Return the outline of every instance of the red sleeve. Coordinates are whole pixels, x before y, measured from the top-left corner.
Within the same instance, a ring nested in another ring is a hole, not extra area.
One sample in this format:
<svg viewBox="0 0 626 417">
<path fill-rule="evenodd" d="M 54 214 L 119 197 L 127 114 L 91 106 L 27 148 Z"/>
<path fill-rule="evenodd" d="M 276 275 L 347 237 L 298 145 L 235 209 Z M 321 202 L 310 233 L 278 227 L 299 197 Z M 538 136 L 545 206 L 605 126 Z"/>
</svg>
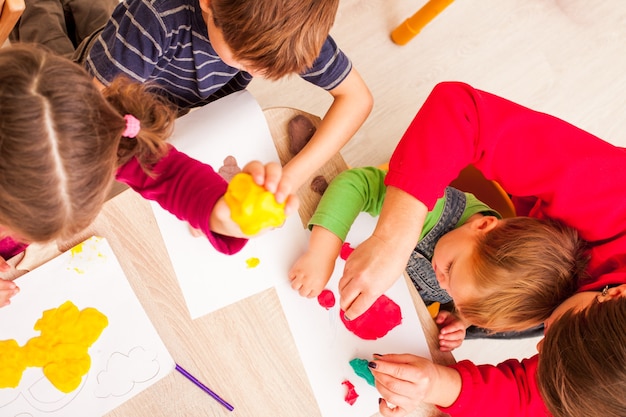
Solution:
<svg viewBox="0 0 626 417">
<path fill-rule="evenodd" d="M 444 187 L 454 179 L 465 166 L 472 163 L 488 178 L 496 181 L 524 207 L 520 206 L 520 213 L 535 217 L 556 219 L 578 230 L 583 238 L 594 245 L 590 270 L 594 282 L 591 286 L 599 287 L 599 281 L 626 282 L 626 206 L 626 180 L 626 151 L 610 144 L 558 118 L 526 108 L 507 100 L 473 88 L 463 83 L 447 82 L 436 86 L 419 111 L 401 140 L 392 157 L 385 184 L 404 190 L 432 208 L 437 198 L 443 195 Z M 613 277 L 602 276 L 609 272 Z"/>
<path fill-rule="evenodd" d="M 135 158 L 119 168 L 116 176 L 117 180 L 128 185 L 146 199 L 155 201 L 178 218 L 186 221 L 193 227 L 202 230 L 207 236 L 212 245 L 221 253 L 233 254 L 241 250 L 247 241 L 246 239 L 236 238 L 213 233 L 209 228 L 210 217 L 217 200 L 226 192 L 227 182 L 208 165 L 202 163 L 171 147 L 167 155 L 160 160 L 153 168 L 154 177 L 147 176 Z"/>
<path fill-rule="evenodd" d="M 540 396 L 535 380 L 538 358 L 535 354 L 532 358 L 521 361 L 508 360 L 496 366 L 488 365 L 475 365 L 469 361 L 463 361 L 451 366 L 461 374 L 462 382 L 461 394 L 453 405 L 449 407 L 440 407 L 440 410 L 449 414 L 454 417 L 535 417 L 550 416 Z"/>
</svg>

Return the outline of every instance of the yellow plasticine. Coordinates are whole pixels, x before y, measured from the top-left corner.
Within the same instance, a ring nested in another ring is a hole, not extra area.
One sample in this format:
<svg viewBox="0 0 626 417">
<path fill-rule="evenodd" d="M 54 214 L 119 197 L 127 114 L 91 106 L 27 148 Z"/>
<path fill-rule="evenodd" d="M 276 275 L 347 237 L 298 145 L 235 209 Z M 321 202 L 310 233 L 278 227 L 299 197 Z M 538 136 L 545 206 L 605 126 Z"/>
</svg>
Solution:
<svg viewBox="0 0 626 417">
<path fill-rule="evenodd" d="M 260 264 L 260 262 L 259 258 L 253 257 L 246 259 L 247 268 L 254 268 Z"/>
<path fill-rule="evenodd" d="M 229 185 L 224 198 L 231 212 L 231 217 L 240 227 L 243 232 L 247 235 L 255 235 L 265 228 L 272 227 L 277 227 L 283 224 L 285 220 L 285 216 L 284 209 L 285 203 L 277 203 L 273 194 L 263 188 L 255 183 L 250 175 L 245 173 L 239 173 L 233 177 Z"/>
<path fill-rule="evenodd" d="M 0 341 L 0 388 L 13 388 L 17 387 L 22 376 L 22 374 L 26 367 L 25 358 L 17 342 L 13 339 Z"/>
<path fill-rule="evenodd" d="M 54 347 L 51 361 L 43 367 L 44 374 L 53 385 L 62 392 L 69 393 L 79 386 L 83 376 L 88 372 L 91 364 L 91 360 L 85 347 L 81 345 L 66 344 L 62 344 Z"/>
<path fill-rule="evenodd" d="M 46 377 L 56 388 L 65 393 L 75 390 L 80 384 L 84 375 L 90 370 L 91 360 L 87 350 L 98 338 L 108 323 L 107 317 L 94 308 L 86 308 L 81 311 L 70 301 L 66 301 L 60 307 L 44 311 L 41 318 L 35 323 L 34 329 L 40 331 L 40 335 L 27 341 L 23 347 L 19 347 L 15 340 L 0 341 L 0 388 L 17 387 L 25 367 L 41 367 Z"/>
</svg>

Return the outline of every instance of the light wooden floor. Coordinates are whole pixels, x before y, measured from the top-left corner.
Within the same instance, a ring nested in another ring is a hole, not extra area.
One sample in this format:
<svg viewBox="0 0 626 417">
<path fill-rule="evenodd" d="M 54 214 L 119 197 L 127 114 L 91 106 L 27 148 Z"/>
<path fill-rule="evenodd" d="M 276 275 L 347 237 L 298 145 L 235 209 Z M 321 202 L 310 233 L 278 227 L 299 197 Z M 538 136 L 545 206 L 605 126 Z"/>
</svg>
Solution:
<svg viewBox="0 0 626 417">
<path fill-rule="evenodd" d="M 531 107 L 558 116 L 611 142 L 626 147 L 626 3 L 622 0 L 591 1 L 585 0 L 456 0 L 406 46 L 396 46 L 388 35 L 399 24 L 422 6 L 426 0 L 341 0 L 336 22 L 331 34 L 352 60 L 374 95 L 375 107 L 368 120 L 342 152 L 344 158 L 351 166 L 378 165 L 387 161 L 406 127 L 435 84 L 445 80 L 460 80 Z M 256 78 L 249 88 L 263 107 L 290 106 L 323 116 L 330 103 L 330 96 L 296 77 L 274 83 Z M 471 358 L 480 363 L 493 363 L 509 357 L 524 357 L 534 354 L 537 339 L 522 341 L 469 341 L 454 354 L 457 359 Z"/>
</svg>

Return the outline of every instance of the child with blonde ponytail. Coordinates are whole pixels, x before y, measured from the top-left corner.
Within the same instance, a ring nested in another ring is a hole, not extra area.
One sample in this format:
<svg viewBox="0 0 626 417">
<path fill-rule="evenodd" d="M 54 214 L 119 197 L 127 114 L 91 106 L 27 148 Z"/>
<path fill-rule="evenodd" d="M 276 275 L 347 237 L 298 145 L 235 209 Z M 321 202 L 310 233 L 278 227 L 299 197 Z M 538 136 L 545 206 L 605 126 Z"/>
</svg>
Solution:
<svg viewBox="0 0 626 417">
<path fill-rule="evenodd" d="M 119 78 L 101 92 L 84 69 L 72 62 L 33 45 L 17 45 L 0 49 L 0 271 L 8 269 L 5 260 L 21 252 L 29 243 L 50 241 L 70 236 L 87 227 L 97 217 L 115 179 L 128 185 L 147 199 L 156 201 L 164 208 L 203 232 L 218 251 L 229 254 L 239 251 L 247 241 L 246 237 L 230 218 L 230 212 L 223 199 L 227 184 L 212 168 L 183 154 L 165 142 L 171 133 L 176 115 L 175 111 L 147 86 Z M 264 165 L 254 160 L 243 171 L 250 173 L 258 184 L 274 193 L 281 176 L 281 166 L 275 163 Z M 18 289 L 13 282 L 0 280 L 0 306 L 6 305 Z M 285 213 L 290 214 L 297 209 L 297 198 L 289 195 Z"/>
</svg>

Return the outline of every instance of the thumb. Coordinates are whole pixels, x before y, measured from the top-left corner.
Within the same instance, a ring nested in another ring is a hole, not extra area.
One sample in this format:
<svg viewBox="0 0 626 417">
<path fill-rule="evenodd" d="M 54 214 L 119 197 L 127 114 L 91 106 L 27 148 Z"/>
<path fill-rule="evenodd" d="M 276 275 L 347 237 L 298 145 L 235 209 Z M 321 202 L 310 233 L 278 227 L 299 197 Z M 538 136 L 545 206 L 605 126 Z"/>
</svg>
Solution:
<svg viewBox="0 0 626 417">
<path fill-rule="evenodd" d="M 347 320 L 353 320 L 359 317 L 367 311 L 372 305 L 375 301 L 377 299 L 362 293 L 357 296 L 345 311 L 344 316 Z"/>
</svg>

